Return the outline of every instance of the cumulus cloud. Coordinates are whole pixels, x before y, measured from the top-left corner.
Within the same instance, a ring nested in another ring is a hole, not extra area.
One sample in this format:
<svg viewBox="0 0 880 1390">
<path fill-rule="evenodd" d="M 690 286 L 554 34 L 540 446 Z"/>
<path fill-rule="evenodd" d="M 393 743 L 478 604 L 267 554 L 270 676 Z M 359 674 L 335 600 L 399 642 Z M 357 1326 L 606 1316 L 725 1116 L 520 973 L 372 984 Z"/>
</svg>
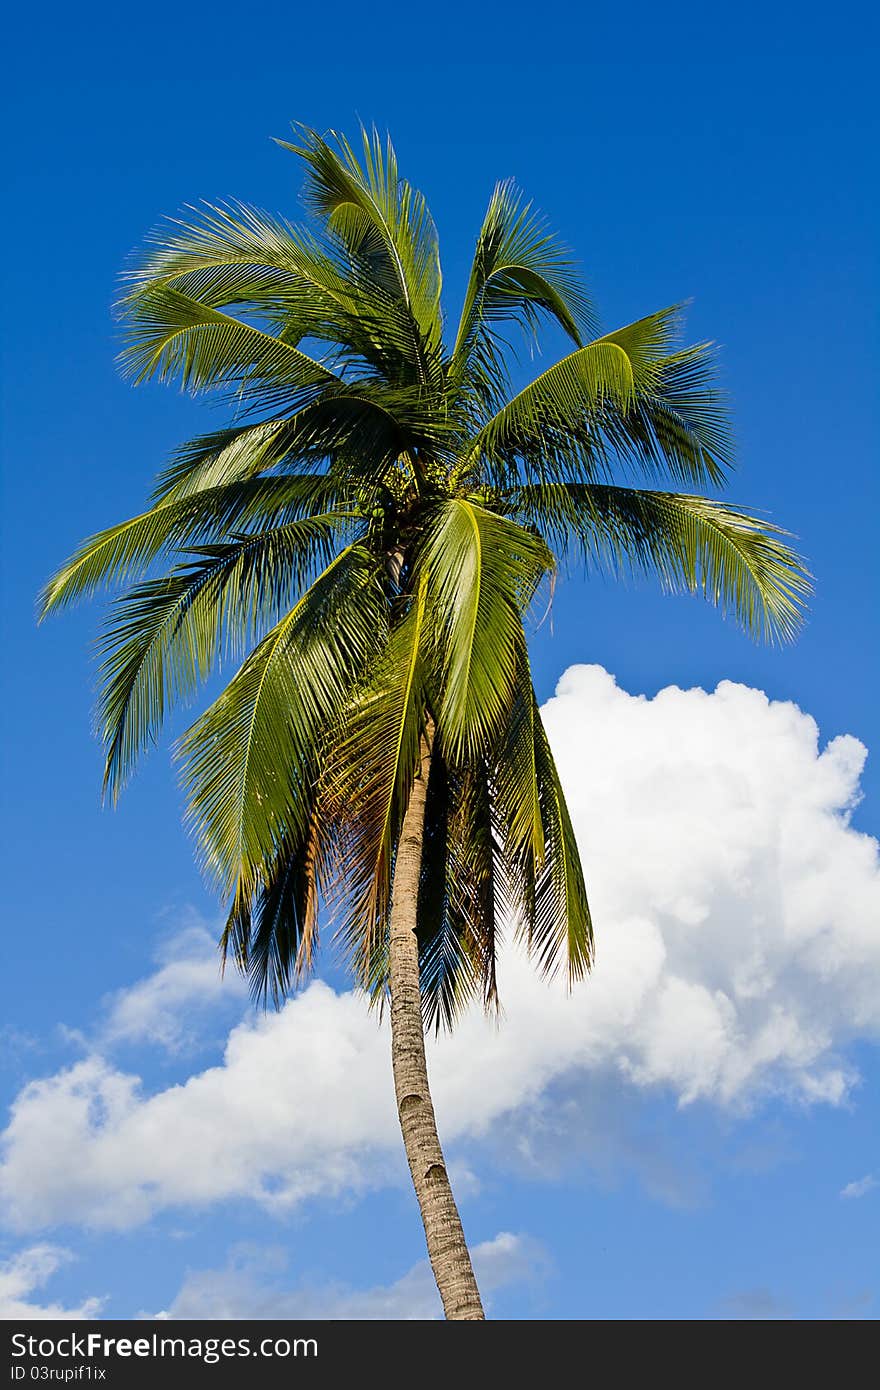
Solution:
<svg viewBox="0 0 880 1390">
<path fill-rule="evenodd" d="M 156 1316 L 165 1319 L 225 1320 L 230 1319 L 429 1320 L 441 1318 L 442 1310 L 428 1261 L 421 1261 L 392 1285 L 360 1290 L 341 1284 L 284 1288 L 279 1278 L 288 1262 L 282 1251 L 243 1249 L 234 1252 L 223 1269 L 190 1272 L 169 1308 Z M 492 1240 L 476 1245 L 471 1252 L 482 1295 L 490 1306 L 493 1293 L 502 1287 L 531 1280 L 546 1267 L 546 1258 L 540 1245 L 521 1234 L 501 1233 Z"/>
<path fill-rule="evenodd" d="M 145 978 L 111 995 L 105 1003 L 105 1014 L 99 1038 L 105 1047 L 121 1043 L 149 1043 L 176 1053 L 186 1050 L 196 1042 L 207 1016 L 219 1006 L 240 1005 L 246 997 L 246 983 L 234 972 L 221 976 L 215 939 L 201 922 L 190 918 L 172 934 L 164 936 L 157 957 L 157 968 Z"/>
<path fill-rule="evenodd" d="M 518 951 L 506 951 L 500 973 L 505 1016 L 500 1028 L 476 1014 L 432 1047 L 431 1070 L 442 1132 L 449 1142 L 489 1138 L 515 1119 L 533 1147 L 542 1141 L 541 1108 L 552 1089 L 564 1085 L 571 1135 L 599 1086 L 674 1098 L 680 1106 L 701 1102 L 735 1112 L 780 1094 L 798 1104 L 842 1102 L 857 1078 L 846 1045 L 880 1031 L 880 874 L 877 842 L 851 826 L 866 749 L 852 736 L 837 737 L 821 750 L 816 722 L 791 703 L 769 701 L 761 692 L 724 681 L 713 693 L 668 687 L 651 699 L 629 695 L 599 666 L 567 670 L 544 711 L 584 858 L 598 933 L 597 969 L 570 994 L 540 981 Z M 222 1063 L 149 1095 L 139 1080 L 97 1055 L 23 1088 L 12 1107 L 0 1184 L 13 1220 L 28 1230 L 69 1219 L 121 1229 L 164 1209 L 251 1195 L 268 1207 L 288 1208 L 309 1197 L 401 1180 L 403 1174 L 391 1089 L 387 1037 L 360 998 L 317 982 L 275 1016 L 248 1018 L 230 1032 Z"/>
<path fill-rule="evenodd" d="M 69 1308 L 57 1303 L 37 1304 L 26 1296 L 44 1287 L 59 1268 L 74 1258 L 68 1250 L 51 1244 L 38 1244 L 18 1252 L 0 1265 L 0 1320 L 77 1320 L 94 1318 L 100 1310 L 103 1300 L 95 1298 L 86 1299 L 80 1306 Z"/>
<path fill-rule="evenodd" d="M 863 1197 L 878 1186 L 878 1180 L 872 1175 L 867 1175 L 859 1180 L 851 1182 L 844 1187 L 840 1192 L 840 1196 L 845 1199 L 857 1199 Z"/>
</svg>

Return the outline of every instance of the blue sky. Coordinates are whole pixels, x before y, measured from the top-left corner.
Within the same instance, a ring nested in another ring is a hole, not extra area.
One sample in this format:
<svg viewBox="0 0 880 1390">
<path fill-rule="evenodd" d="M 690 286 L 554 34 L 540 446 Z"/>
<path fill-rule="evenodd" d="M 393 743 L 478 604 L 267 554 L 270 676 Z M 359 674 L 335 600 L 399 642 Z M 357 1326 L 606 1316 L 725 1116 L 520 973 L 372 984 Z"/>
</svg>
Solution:
<svg viewBox="0 0 880 1390">
<path fill-rule="evenodd" d="M 512 174 L 575 248 L 607 326 L 689 298 L 689 335 L 718 339 L 736 424 L 740 465 L 728 496 L 769 513 L 797 534 L 818 582 L 808 625 L 794 649 L 759 649 L 699 602 L 570 577 L 532 648 L 542 701 L 572 664 L 597 664 L 618 678 L 618 692 L 577 680 L 555 709 L 585 821 L 599 841 L 613 801 L 621 819 L 595 872 L 624 942 L 653 903 L 622 895 L 634 851 L 621 821 L 645 797 L 644 766 L 661 782 L 697 775 L 719 819 L 694 831 L 694 868 L 714 913 L 748 936 L 799 1039 L 760 1061 L 770 1019 L 737 1003 L 737 1046 L 754 1058 L 750 1074 L 733 1080 L 735 1046 L 701 1072 L 710 1045 L 698 1026 L 674 1054 L 665 1022 L 631 1042 L 659 995 L 624 1029 L 610 1002 L 601 1060 L 585 1064 L 579 1023 L 532 1079 L 480 1132 L 449 1071 L 446 1106 L 466 1225 L 482 1252 L 496 1317 L 876 1316 L 880 1295 L 876 1259 L 879 1188 L 839 1195 L 879 1172 L 877 1010 L 857 992 L 877 960 L 876 881 L 858 837 L 879 832 L 876 757 L 859 774 L 852 743 L 822 761 L 808 741 L 850 734 L 874 754 L 878 746 L 876 609 L 877 305 L 876 103 L 872 99 L 876 20 L 864 5 L 819 14 L 742 6 L 727 19 L 703 7 L 629 7 L 625 22 L 560 7 L 497 16 L 450 5 L 438 16 L 402 8 L 370 23 L 356 6 L 314 15 L 268 4 L 253 27 L 221 3 L 204 10 L 43 7 L 37 29 L 23 10 L 12 21 L 6 182 L 3 479 L 4 767 L 6 1100 L 20 1104 L 26 1083 L 49 1077 L 51 1093 L 27 1091 L 26 1113 L 58 1157 L 22 1203 L 8 1187 L 3 1246 L 32 1302 L 80 1309 L 92 1297 L 116 1318 L 214 1298 L 231 1283 L 250 1290 L 253 1306 L 368 1307 L 424 1307 L 418 1217 L 378 1120 L 351 1141 L 371 1175 L 294 1199 L 282 1152 L 260 1191 L 236 1179 L 217 1196 L 176 1178 L 133 1215 L 109 1176 L 106 1209 L 60 1161 L 92 1163 L 96 1129 L 116 1124 L 109 1095 L 121 1075 L 141 1077 L 136 1105 L 221 1065 L 226 1035 L 248 1012 L 234 985 L 214 990 L 209 941 L 219 916 L 193 866 L 166 746 L 150 757 L 116 814 L 99 808 L 100 755 L 90 727 L 96 608 L 35 628 L 32 601 L 43 579 L 83 535 L 138 509 L 171 447 L 212 420 L 212 410 L 156 386 L 134 392 L 116 376 L 110 305 L 122 260 L 154 222 L 188 202 L 232 196 L 295 215 L 298 169 L 270 140 L 294 119 L 353 132 L 359 118 L 391 129 L 405 173 L 426 192 L 440 230 L 448 304 L 454 307 L 493 181 Z M 685 940 L 687 860 L 678 837 L 657 873 L 668 870 L 667 970 L 716 996 L 736 985 L 728 956 Z M 796 720 L 749 702 L 652 701 L 641 707 L 642 770 L 627 759 L 636 713 L 626 695 L 736 681 L 805 712 Z M 735 782 L 770 837 L 742 843 L 742 866 L 731 871 L 722 846 L 741 832 Z M 71 1094 L 99 1111 L 79 1151 L 71 1138 Z M 765 738 L 777 719 L 779 759 L 751 760 L 737 744 Z M 800 955 L 791 933 L 827 900 L 831 905 Z M 60 1079 L 102 1057 L 110 1091 L 89 1072 L 69 1094 Z M 315 1040 L 344 1007 L 335 992 L 314 1024 Z M 658 798 L 655 816 L 683 828 L 687 812 Z M 11 1130 L 8 1174 L 21 1177 L 24 1148 Z M 143 1166 L 130 1181 L 156 1193 L 165 1179 Z M 809 865 L 798 862 L 781 828 L 815 850 Z M 342 1142 L 323 1133 L 322 1162 L 330 1164 Z M 163 951 L 182 968 L 154 982 Z M 621 1010 L 637 996 L 599 992 Z M 693 734 L 704 717 L 718 744 Z M 749 922 L 736 921 L 732 884 Z M 512 1010 L 512 1037 L 529 1040 Z M 195 1008 L 202 979 L 211 1002 Z"/>
</svg>

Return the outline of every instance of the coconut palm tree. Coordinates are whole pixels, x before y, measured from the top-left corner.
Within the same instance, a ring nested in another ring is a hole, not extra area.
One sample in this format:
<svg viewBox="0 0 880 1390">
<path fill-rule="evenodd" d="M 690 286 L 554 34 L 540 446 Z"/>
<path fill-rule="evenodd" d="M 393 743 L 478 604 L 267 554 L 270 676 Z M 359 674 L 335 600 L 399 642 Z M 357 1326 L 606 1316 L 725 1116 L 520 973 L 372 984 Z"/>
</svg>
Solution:
<svg viewBox="0 0 880 1390">
<path fill-rule="evenodd" d="M 450 1025 L 473 1000 L 497 1006 L 496 959 L 503 932 L 523 942 L 541 972 L 578 980 L 592 963 L 592 929 L 578 849 L 532 685 L 524 619 L 566 555 L 580 554 L 592 567 L 655 572 L 665 589 L 701 593 L 757 635 L 791 637 L 809 581 L 780 530 L 696 491 L 723 483 L 731 461 L 724 404 L 713 387 L 711 345 L 680 346 L 674 307 L 600 336 L 571 260 L 510 183 L 497 185 L 483 220 L 455 333 L 445 336 L 437 237 L 424 198 L 400 177 L 392 146 L 365 132 L 360 159 L 344 139 L 297 127 L 290 148 L 305 165 L 305 226 L 235 203 L 202 207 L 161 228 L 126 275 L 122 366 L 137 384 L 153 377 L 227 400 L 231 422 L 184 445 L 161 474 L 147 511 L 88 539 L 44 589 L 44 613 L 109 584 L 121 585 L 105 629 L 99 714 L 106 755 L 104 789 L 114 800 L 171 706 L 188 701 L 223 656 L 244 659 L 236 674 L 178 744 L 192 825 L 206 869 L 229 903 L 221 952 L 248 974 L 256 997 L 280 1001 L 311 969 L 321 920 L 331 921 L 359 985 L 390 1013 L 394 1081 L 403 1140 L 446 1317 L 479 1320 L 483 1311 L 436 1129 L 426 1067 L 424 1028 Z M 508 334 L 550 323 L 570 340 L 570 350 L 519 390 L 510 387 Z"/>
</svg>

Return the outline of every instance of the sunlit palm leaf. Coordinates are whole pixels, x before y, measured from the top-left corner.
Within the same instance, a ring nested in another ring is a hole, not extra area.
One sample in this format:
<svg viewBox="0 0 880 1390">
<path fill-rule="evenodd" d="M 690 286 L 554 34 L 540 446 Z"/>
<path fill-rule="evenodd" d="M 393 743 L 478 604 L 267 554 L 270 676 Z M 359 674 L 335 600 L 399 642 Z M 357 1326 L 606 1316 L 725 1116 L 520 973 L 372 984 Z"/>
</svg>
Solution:
<svg viewBox="0 0 880 1390">
<path fill-rule="evenodd" d="M 511 706 L 522 634 L 522 617 L 543 578 L 554 569 L 553 555 L 538 536 L 465 498 L 453 498 L 437 509 L 420 561 L 427 576 L 433 638 L 436 643 L 441 695 L 437 713 L 438 735 L 448 758 L 454 763 L 480 753 L 499 732 Z"/>
<path fill-rule="evenodd" d="M 571 260 L 557 239 L 549 232 L 510 180 L 496 185 L 479 234 L 451 358 L 451 375 L 456 380 L 470 368 L 484 371 L 495 388 L 502 386 L 503 378 L 495 369 L 502 359 L 497 328 L 513 321 L 526 331 L 535 332 L 542 313 L 554 319 L 579 347 L 584 333 L 592 327 L 592 314 Z"/>
<path fill-rule="evenodd" d="M 312 811 L 317 753 L 323 732 L 337 716 L 349 692 L 383 644 L 382 598 L 374 556 L 355 544 L 341 553 L 253 652 L 216 702 L 198 719 L 181 742 L 180 751 L 189 798 L 189 815 L 207 868 L 227 892 L 253 892 L 287 835 L 304 835 Z"/>
<path fill-rule="evenodd" d="M 323 475 L 287 475 L 278 477 L 249 478 L 174 496 L 132 519 L 98 533 L 82 544 L 63 568 L 46 585 L 40 596 L 41 616 L 94 592 L 100 585 L 123 583 L 139 576 L 166 550 L 222 540 L 259 525 L 271 525 L 321 513 L 331 507 L 355 503 L 350 488 L 341 487 L 337 479 Z"/>
<path fill-rule="evenodd" d="M 168 707 L 186 702 L 216 663 L 224 630 L 231 655 L 258 638 L 287 609 L 318 563 L 326 565 L 346 523 L 350 525 L 354 517 L 333 513 L 288 523 L 227 544 L 199 548 L 199 558 L 170 572 L 169 576 L 135 587 L 118 600 L 102 645 L 100 728 L 106 752 L 105 787 L 116 799 L 138 755 L 154 739 Z"/>
<path fill-rule="evenodd" d="M 332 258 L 308 232 L 252 206 L 233 201 L 220 205 L 205 204 L 187 210 L 191 217 L 169 219 L 149 235 L 147 248 L 128 269 L 125 278 L 135 289 L 171 284 L 183 293 L 215 307 L 233 303 L 282 306 L 289 312 L 300 309 L 309 319 L 330 318 L 339 310 L 348 313 L 353 307 L 350 287 Z"/>
<path fill-rule="evenodd" d="M 626 414 L 634 399 L 634 379 L 631 361 L 622 346 L 609 341 L 597 341 L 573 352 L 539 376 L 503 406 L 479 431 L 464 454 L 470 472 L 482 455 L 487 457 L 489 479 L 498 477 L 498 465 L 516 478 L 520 460 L 527 459 L 532 470 L 551 478 L 570 475 L 573 465 L 597 446 L 600 436 L 600 421 L 607 410 Z"/>
<path fill-rule="evenodd" d="M 412 348 L 426 380 L 433 375 L 440 343 L 440 300 L 441 278 L 436 232 L 422 195 L 400 179 L 394 150 L 389 140 L 384 149 L 377 133 L 363 132 L 363 168 L 345 139 L 336 135 L 337 150 L 313 131 L 298 129 L 300 143 L 278 142 L 299 154 L 310 170 L 305 192 L 308 205 L 341 239 L 359 264 L 364 265 L 393 298 L 399 298 L 410 313 L 413 327 Z"/>
<path fill-rule="evenodd" d="M 322 386 L 338 381 L 336 374 L 292 344 L 228 314 L 224 314 L 168 285 L 143 290 L 127 302 L 125 346 L 120 358 L 123 371 L 137 384 L 153 377 L 165 382 L 177 380 L 186 391 L 197 392 L 223 387 L 249 399 L 278 402 L 282 398 L 293 408 L 316 395 Z"/>
<path fill-rule="evenodd" d="M 627 569 L 656 574 L 667 591 L 700 593 L 726 613 L 732 613 L 750 635 L 790 641 L 802 621 L 803 605 L 812 584 L 801 560 L 785 539 L 787 533 L 736 508 L 701 496 L 597 485 L 526 486 L 515 495 L 515 507 L 524 520 L 543 529 L 553 545 L 576 545 L 590 562 L 616 573 Z"/>
<path fill-rule="evenodd" d="M 534 919 L 526 925 L 526 939 L 531 953 L 536 956 L 543 972 L 549 975 L 563 968 L 570 983 L 580 979 L 590 967 L 593 957 L 593 931 L 580 854 L 557 770 L 539 711 L 535 705 L 534 717 L 536 778 L 538 785 L 545 845 L 544 859 L 536 874 Z"/>
<path fill-rule="evenodd" d="M 176 501 L 195 492 L 250 478 L 267 471 L 285 460 L 294 446 L 298 427 L 297 418 L 284 418 L 225 428 L 194 439 L 176 449 L 172 461 L 159 475 L 153 495 L 153 502 Z"/>
<path fill-rule="evenodd" d="M 634 396 L 627 411 L 617 414 L 610 411 L 602 423 L 603 435 L 617 460 L 644 469 L 663 472 L 686 484 L 721 484 L 732 463 L 732 445 L 726 399 L 715 383 L 714 346 L 709 342 L 681 348 L 681 306 L 674 305 L 609 334 L 603 341 L 616 342 L 627 354 L 633 366 Z"/>
</svg>

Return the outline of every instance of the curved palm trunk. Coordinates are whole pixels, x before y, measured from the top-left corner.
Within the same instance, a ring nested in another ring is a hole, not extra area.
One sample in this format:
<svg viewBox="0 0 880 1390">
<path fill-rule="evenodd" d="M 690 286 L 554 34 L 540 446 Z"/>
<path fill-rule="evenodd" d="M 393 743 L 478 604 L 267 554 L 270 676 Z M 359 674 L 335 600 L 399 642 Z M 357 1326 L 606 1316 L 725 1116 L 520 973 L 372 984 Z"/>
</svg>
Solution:
<svg viewBox="0 0 880 1390">
<path fill-rule="evenodd" d="M 391 1007 L 392 1060 L 397 1104 L 405 1149 L 422 1217 L 430 1260 L 447 1319 L 480 1320 L 485 1317 L 459 1215 L 450 1185 L 438 1135 L 428 1081 L 421 1004 L 416 926 L 426 793 L 433 729 L 429 724 L 428 743 L 423 745 L 420 775 L 415 781 L 403 824 L 394 871 L 389 956 Z"/>
</svg>

